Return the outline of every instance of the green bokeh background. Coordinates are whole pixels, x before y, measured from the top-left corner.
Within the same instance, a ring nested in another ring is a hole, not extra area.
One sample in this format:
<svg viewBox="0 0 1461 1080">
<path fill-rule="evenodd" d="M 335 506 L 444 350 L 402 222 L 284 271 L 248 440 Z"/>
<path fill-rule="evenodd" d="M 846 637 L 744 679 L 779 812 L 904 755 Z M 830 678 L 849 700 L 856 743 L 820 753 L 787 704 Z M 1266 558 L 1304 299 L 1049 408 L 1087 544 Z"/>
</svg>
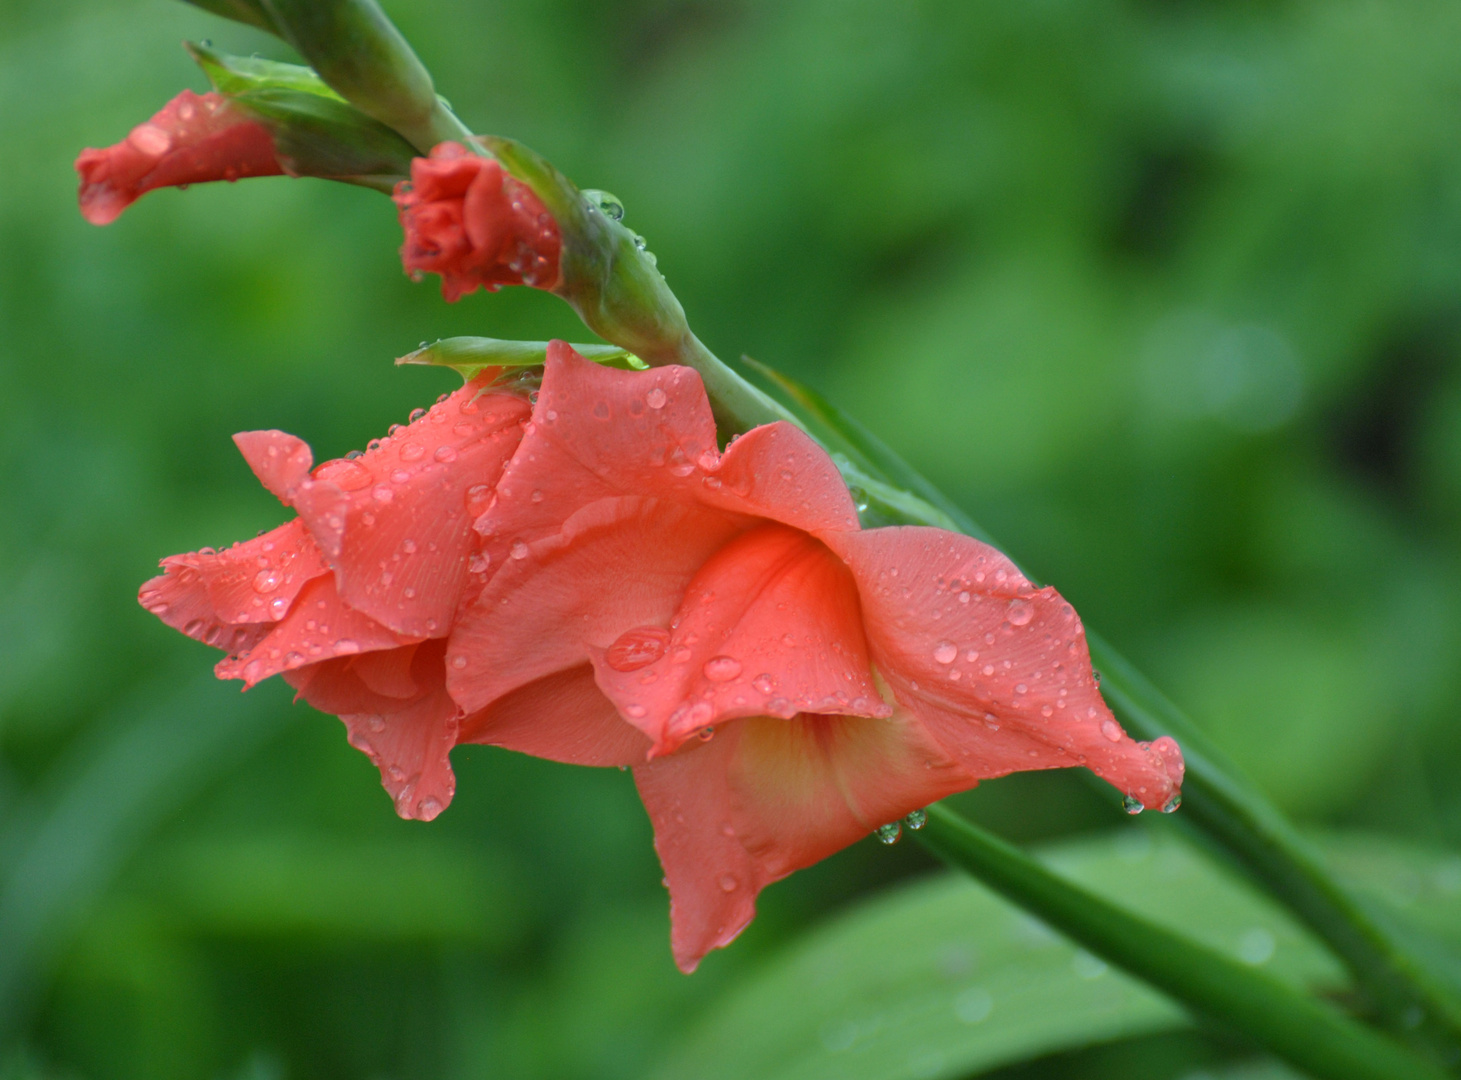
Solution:
<svg viewBox="0 0 1461 1080">
<path fill-rule="evenodd" d="M 1434 0 L 1018 0 L 387 0 L 386 6 L 469 124 L 524 140 L 581 184 L 621 196 L 703 339 L 725 358 L 747 353 L 817 385 L 926 472 L 1158 681 L 1300 821 L 1373 831 L 1442 849 L 1461 843 L 1461 8 Z M 228 436 L 274 426 L 305 437 L 321 460 L 359 446 L 451 386 L 450 372 L 392 368 L 392 358 L 435 336 L 585 337 L 565 306 L 527 289 L 446 304 L 401 274 L 393 208 L 369 190 L 282 179 L 154 193 L 105 230 L 79 219 L 71 162 L 81 147 L 112 144 L 180 89 L 205 85 L 176 42 L 207 37 L 225 51 L 289 58 L 278 42 L 169 0 L 0 0 L 0 870 L 0 1075 L 19 1078 L 625 1078 L 643 1075 L 693 1019 L 801 932 L 897 878 L 934 871 L 919 849 L 862 844 L 767 891 L 752 929 L 688 980 L 670 964 L 665 894 L 631 778 L 469 746 L 456 751 L 457 801 L 432 825 L 398 822 L 372 768 L 339 727 L 267 684 L 245 697 L 205 675 L 215 655 L 159 625 L 134 600 L 161 555 L 250 536 L 287 516 L 249 474 Z M 961 805 L 1023 842 L 1133 827 L 1077 776 L 1041 774 L 988 783 Z M 1225 1044 L 1201 1037 L 1061 1054 L 1009 1077 L 1185 1077 Z"/>
</svg>

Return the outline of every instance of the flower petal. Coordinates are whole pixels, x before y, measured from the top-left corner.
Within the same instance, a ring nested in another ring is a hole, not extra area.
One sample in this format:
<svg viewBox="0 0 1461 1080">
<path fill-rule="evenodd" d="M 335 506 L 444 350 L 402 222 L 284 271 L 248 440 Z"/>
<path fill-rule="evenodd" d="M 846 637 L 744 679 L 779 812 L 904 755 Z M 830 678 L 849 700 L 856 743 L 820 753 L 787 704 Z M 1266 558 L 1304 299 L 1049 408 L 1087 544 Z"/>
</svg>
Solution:
<svg viewBox="0 0 1461 1080">
<path fill-rule="evenodd" d="M 420 681 L 410 673 L 420 663 L 424 670 L 433 666 L 423 650 L 430 642 L 409 644 L 394 648 L 337 657 L 285 671 L 282 676 L 297 690 L 296 699 L 302 699 L 318 710 L 336 715 L 399 711 L 418 700 L 443 681 L 441 649 L 437 646 L 433 670 L 423 671 Z M 423 652 L 419 662 L 417 652 Z"/>
<path fill-rule="evenodd" d="M 326 575 L 308 581 L 285 617 L 271 629 L 268 635 L 245 652 L 226 658 L 214 668 L 220 679 L 244 679 L 247 688 L 270 676 L 328 658 L 398 647 L 408 640 L 357 611 L 339 596 L 333 577 Z"/>
<path fill-rule="evenodd" d="M 802 531 L 769 523 L 736 538 L 714 554 L 691 580 L 659 658 L 646 663 L 638 654 L 626 663 L 612 647 L 591 652 L 600 685 L 625 715 L 655 741 L 655 754 L 668 753 L 719 722 L 745 716 L 770 715 L 789 719 L 800 711 L 887 717 L 890 713 L 873 682 L 855 585 L 844 563 L 822 543 Z"/>
<path fill-rule="evenodd" d="M 200 95 L 184 90 L 148 121 L 134 128 L 125 140 L 105 149 L 85 149 L 74 164 L 80 177 L 80 207 L 84 219 L 97 226 L 111 223 L 142 194 L 159 187 L 283 174 L 268 129 L 215 93 Z"/>
<path fill-rule="evenodd" d="M 445 809 L 454 796 L 455 781 L 448 754 L 457 741 L 459 709 L 441 687 L 398 712 L 342 715 L 351 745 L 367 754 L 380 771 L 383 784 L 401 818 L 430 821 Z"/>
<path fill-rule="evenodd" d="M 860 588 L 866 630 L 874 659 L 898 702 L 923 720 L 938 739 L 974 776 L 988 778 L 1016 771 L 1084 765 L 1147 807 L 1162 807 L 1179 792 L 1183 769 L 1180 752 L 1170 737 L 1141 745 L 1125 735 L 1097 690 L 1081 621 L 1053 588 L 1035 589 L 1001 553 L 974 539 L 932 528 L 896 527 L 835 536 L 828 541 L 846 560 Z"/>
<path fill-rule="evenodd" d="M 570 517 L 558 533 L 529 545 L 518 541 L 505 563 L 455 624 L 448 649 L 447 678 L 450 691 L 469 713 L 478 711 L 505 694 L 539 678 L 582 665 L 590 659 L 590 647 L 606 648 L 631 627 L 666 627 L 692 577 L 710 555 L 749 524 L 745 519 L 652 499 L 600 499 Z"/>
<path fill-rule="evenodd" d="M 166 573 L 144 584 L 138 595 L 144 605 L 171 627 L 204 642 L 231 651 L 252 646 L 286 613 L 300 590 L 308 581 L 328 572 L 313 541 L 297 519 L 250 540 L 215 553 L 207 550 L 168 557 L 161 561 Z"/>
<path fill-rule="evenodd" d="M 756 895 L 766 885 L 826 857 L 883 825 L 976 782 L 913 718 L 904 714 L 892 719 L 805 715 L 793 719 L 753 718 L 728 724 L 706 745 L 692 743 L 678 753 L 635 767 L 636 783 L 655 828 L 655 842 L 671 895 L 672 945 L 677 965 L 689 973 L 709 950 L 729 943 L 754 916 Z"/>
<path fill-rule="evenodd" d="M 621 766 L 643 763 L 650 747 L 649 740 L 636 728 L 625 721 L 595 683 L 593 668 L 586 664 L 539 678 L 506 694 L 484 710 L 465 719 L 459 741 L 486 744 L 565 763 L 596 766 Z"/>
<path fill-rule="evenodd" d="M 359 457 L 326 462 L 294 494 L 297 509 L 336 573 L 340 593 L 351 606 L 401 634 L 414 638 L 446 635 L 483 543 L 470 524 L 488 501 L 506 460 L 518 445 L 529 405 L 517 395 L 484 392 L 481 379 L 470 383 Z M 478 557 L 483 566 L 494 559 Z"/>
<path fill-rule="evenodd" d="M 234 442 L 261 483 L 286 506 L 292 506 L 295 494 L 300 485 L 308 480 L 313 461 L 311 449 L 303 440 L 278 430 L 260 430 L 234 434 Z"/>
<path fill-rule="evenodd" d="M 718 452 L 714 420 L 699 375 L 687 367 L 666 366 L 636 373 L 607 369 L 583 359 L 566 342 L 550 342 L 543 382 L 522 447 L 504 472 L 493 507 L 477 524 L 478 531 L 530 543 L 554 531 L 568 515 L 597 499 L 625 495 L 645 495 L 774 520 L 818 534 L 858 528 L 855 506 L 831 458 L 806 435 L 785 422 L 763 426 L 735 441 L 723 456 Z"/>
</svg>

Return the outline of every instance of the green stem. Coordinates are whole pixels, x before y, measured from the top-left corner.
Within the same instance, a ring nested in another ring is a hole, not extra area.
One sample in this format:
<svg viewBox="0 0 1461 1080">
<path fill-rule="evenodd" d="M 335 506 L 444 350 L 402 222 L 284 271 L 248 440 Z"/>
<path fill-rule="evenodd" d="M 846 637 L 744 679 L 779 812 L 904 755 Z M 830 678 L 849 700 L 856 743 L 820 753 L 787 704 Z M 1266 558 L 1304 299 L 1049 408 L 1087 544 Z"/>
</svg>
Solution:
<svg viewBox="0 0 1461 1080">
<path fill-rule="evenodd" d="M 1085 947 L 1200 1012 L 1241 1031 L 1278 1056 L 1323 1080 L 1441 1080 L 1445 1073 L 1385 1036 L 1351 1020 L 1324 1002 L 1300 994 L 1272 978 L 1237 963 L 1060 878 L 1030 857 L 939 804 L 929 808 L 926 826 L 915 835 L 948 864 L 965 871 Z"/>
</svg>

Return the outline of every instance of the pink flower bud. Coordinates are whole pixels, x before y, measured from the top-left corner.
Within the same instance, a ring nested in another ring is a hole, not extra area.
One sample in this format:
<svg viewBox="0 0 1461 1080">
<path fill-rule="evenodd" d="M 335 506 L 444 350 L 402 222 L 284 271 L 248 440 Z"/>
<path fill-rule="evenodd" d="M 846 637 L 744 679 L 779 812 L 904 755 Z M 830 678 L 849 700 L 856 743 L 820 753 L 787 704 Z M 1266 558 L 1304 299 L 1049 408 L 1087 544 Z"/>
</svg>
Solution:
<svg viewBox="0 0 1461 1080">
<path fill-rule="evenodd" d="M 160 187 L 283 174 L 269 130 L 217 93 L 200 95 L 184 90 L 148 121 L 134 128 L 124 141 L 104 149 L 85 149 L 74 163 L 81 180 L 79 198 L 82 215 L 94 225 L 108 225 L 144 193 Z"/>
<path fill-rule="evenodd" d="M 411 165 L 411 182 L 398 185 L 394 196 L 405 235 L 401 260 L 409 273 L 433 272 L 441 275 L 443 295 L 450 303 L 482 286 L 493 292 L 505 285 L 525 284 L 550 290 L 558 283 L 561 240 L 556 223 L 532 190 L 506 173 L 496 160 L 475 155 L 459 144 L 448 142 L 434 147 L 429 158 L 416 158 Z"/>
</svg>

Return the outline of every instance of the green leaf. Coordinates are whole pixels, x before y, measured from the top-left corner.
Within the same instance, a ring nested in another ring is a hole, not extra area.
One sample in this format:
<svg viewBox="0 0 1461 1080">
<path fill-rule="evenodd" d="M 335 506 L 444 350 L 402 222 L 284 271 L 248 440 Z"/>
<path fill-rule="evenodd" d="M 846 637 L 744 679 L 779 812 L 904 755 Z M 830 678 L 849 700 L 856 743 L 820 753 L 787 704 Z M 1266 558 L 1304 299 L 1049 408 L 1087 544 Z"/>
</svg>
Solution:
<svg viewBox="0 0 1461 1080">
<path fill-rule="evenodd" d="M 311 94 L 343 102 L 344 98 L 331 89 L 310 67 L 267 60 L 257 57 L 234 56 L 217 51 L 205 44 L 185 42 L 184 47 L 202 69 L 219 92 L 231 97 L 257 90 L 287 90 Z"/>
<path fill-rule="evenodd" d="M 451 367 L 468 380 L 487 367 L 520 368 L 541 365 L 545 362 L 549 343 L 544 341 L 516 341 L 483 337 L 464 336 L 444 339 L 422 347 L 397 359 L 396 364 L 417 364 Z M 572 344 L 572 348 L 585 358 L 606 366 L 629 370 L 645 370 L 648 366 L 632 353 L 613 345 L 589 344 Z"/>
<path fill-rule="evenodd" d="M 968 1077 L 1029 1057 L 1186 1026 L 1188 1015 L 1171 1000 L 1092 956 L 963 875 L 938 875 L 880 895 L 797 941 L 716 1002 L 655 1075 L 657 1080 L 694 1076 L 699 1080 L 890 1080 Z M 1133 824 L 1108 837 L 1047 850 L 1042 861 L 1087 889 L 1297 987 L 1328 991 L 1344 986 L 1343 971 L 1314 939 L 1268 898 L 1169 833 Z M 1431 925 L 1446 924 L 1461 939 L 1461 889 L 1434 888 L 1415 895 L 1413 903 Z M 1456 860 L 1416 854 L 1412 860 L 1416 876 L 1449 885 Z M 1393 865 L 1375 862 L 1376 873 L 1393 873 Z M 1353 843 L 1343 839 L 1334 849 L 1349 852 Z"/>
<path fill-rule="evenodd" d="M 184 0 L 194 6 L 220 16 L 278 34 L 279 30 L 275 24 L 272 17 L 257 0 Z"/>
</svg>

